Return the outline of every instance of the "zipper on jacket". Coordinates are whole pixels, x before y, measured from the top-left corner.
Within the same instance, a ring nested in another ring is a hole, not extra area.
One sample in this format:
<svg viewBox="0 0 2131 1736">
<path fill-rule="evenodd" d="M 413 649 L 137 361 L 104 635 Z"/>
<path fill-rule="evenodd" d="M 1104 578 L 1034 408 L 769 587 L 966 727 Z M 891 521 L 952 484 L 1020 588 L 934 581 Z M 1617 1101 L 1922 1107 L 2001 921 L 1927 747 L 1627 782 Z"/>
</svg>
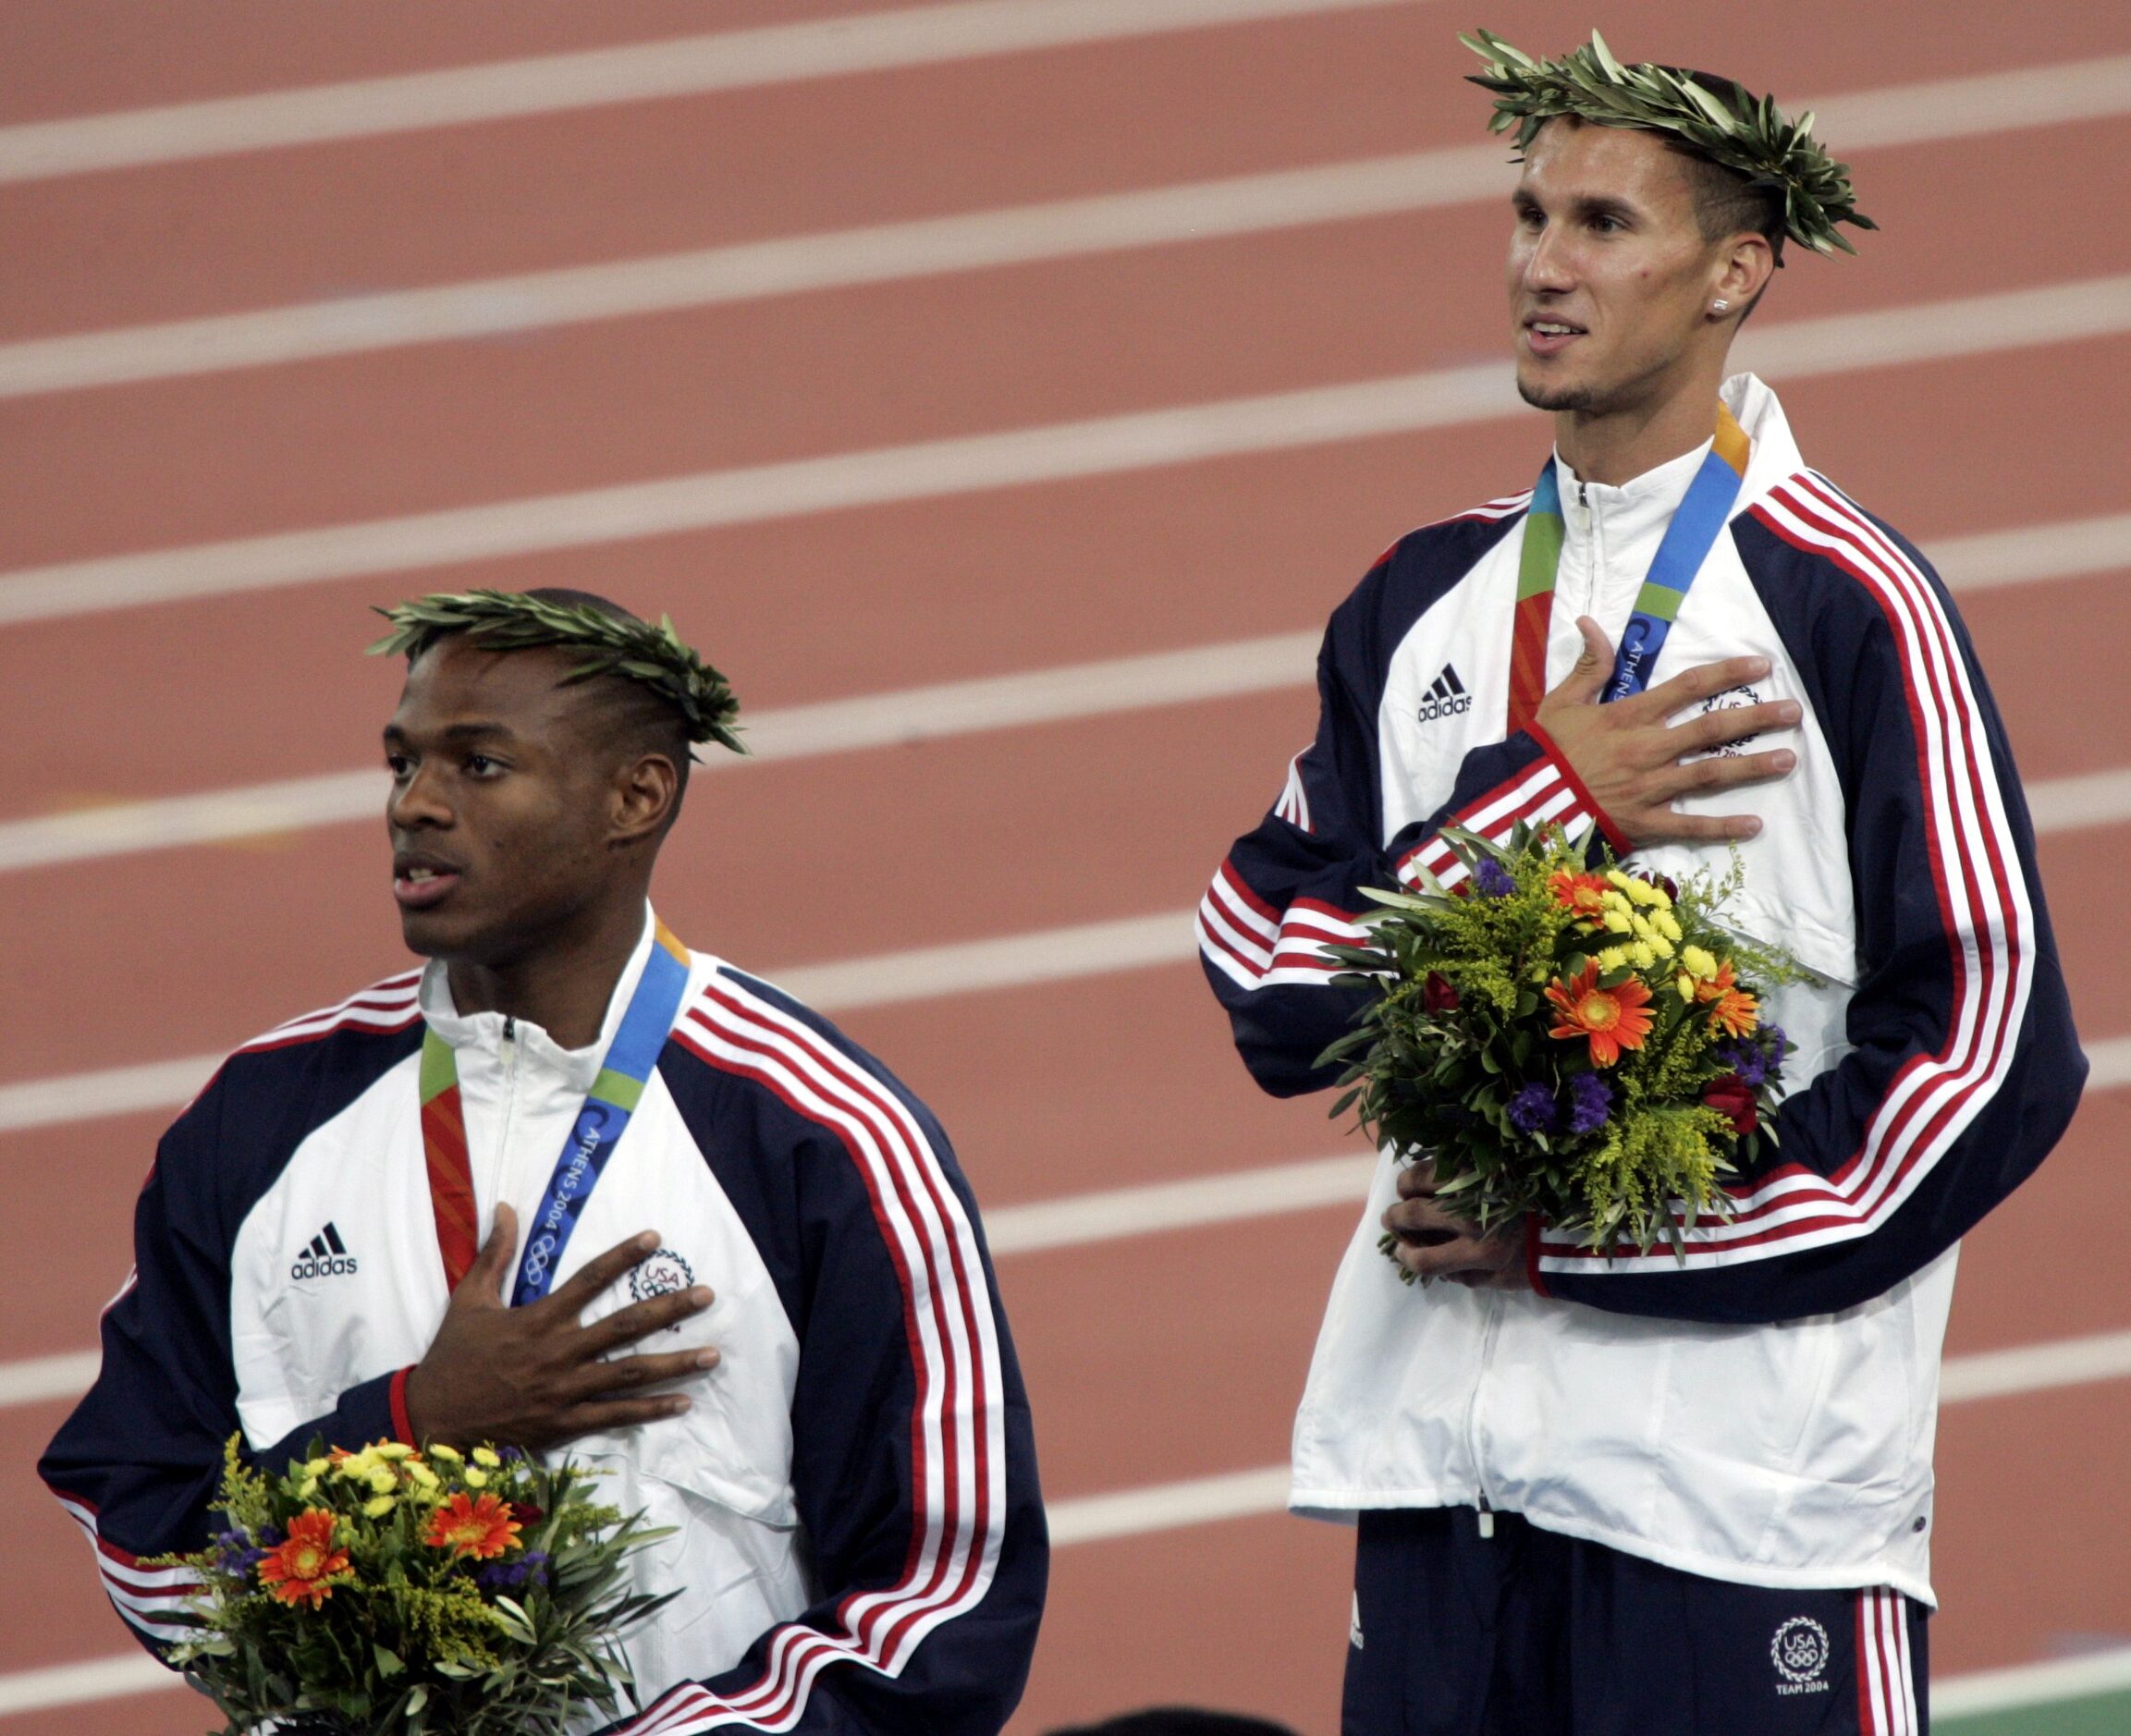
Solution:
<svg viewBox="0 0 2131 1736">
<path fill-rule="evenodd" d="M 517 1048 L 514 1017 L 507 1016 L 500 1039 L 498 1057 L 503 1078 L 504 1096 L 494 1162 L 492 1197 L 500 1202 L 503 1197 L 515 1102 Z"/>
<path fill-rule="evenodd" d="M 1487 1487 L 1485 1471 L 1476 1434 L 1477 1410 L 1481 1392 L 1491 1370 L 1492 1356 L 1500 1332 L 1502 1302 L 1499 1296 L 1482 1291 L 1488 1313 L 1479 1353 L 1479 1365 L 1468 1400 L 1465 1423 L 1466 1446 L 1474 1468 L 1480 1537 L 1490 1538 L 1494 1535 L 1493 1510 Z"/>
</svg>

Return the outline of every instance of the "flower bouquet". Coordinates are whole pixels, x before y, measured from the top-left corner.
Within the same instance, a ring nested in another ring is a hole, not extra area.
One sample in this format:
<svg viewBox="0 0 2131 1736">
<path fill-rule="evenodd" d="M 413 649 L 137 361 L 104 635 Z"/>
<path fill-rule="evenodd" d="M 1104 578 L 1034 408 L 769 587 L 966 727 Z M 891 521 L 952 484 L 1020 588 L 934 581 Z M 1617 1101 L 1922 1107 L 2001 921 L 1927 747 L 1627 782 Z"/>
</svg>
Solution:
<svg viewBox="0 0 2131 1736">
<path fill-rule="evenodd" d="M 665 1534 L 590 1498 L 591 1473 L 567 1462 L 551 1469 L 518 1451 L 431 1446 L 425 1453 L 388 1440 L 356 1452 L 318 1450 L 277 1478 L 244 1466 L 234 1436 L 228 1446 L 219 1504 L 229 1523 L 208 1549 L 162 1562 L 195 1569 L 202 1580 L 190 1601 L 200 1636 L 176 1646 L 172 1658 L 227 1717 L 226 1736 L 269 1728 L 353 1736 L 432 1732 L 436 1736 L 558 1736 L 580 1707 L 620 1717 L 619 1696 L 635 1689 L 614 1639 L 668 1599 L 620 1590 L 624 1558 Z"/>
<path fill-rule="evenodd" d="M 1470 873 L 1452 891 L 1427 871 L 1418 892 L 1367 891 L 1385 909 L 1364 919 L 1368 944 L 1325 948 L 1351 970 L 1337 981 L 1381 989 L 1319 1063 L 1344 1062 L 1334 1118 L 1353 1107 L 1378 1143 L 1434 1163 L 1439 1204 L 1489 1233 L 1531 1213 L 1610 1256 L 1629 1246 L 1645 1254 L 1661 1239 L 1681 1253 L 1683 1231 L 1706 1213 L 1729 1216 L 1733 1204 L 1721 1184 L 1777 1138 L 1771 1121 L 1791 1045 L 1759 1013 L 1767 988 L 1807 976 L 1784 952 L 1734 935 L 1718 919 L 1744 876 L 1737 862 L 1721 881 L 1707 871 L 1684 885 L 1623 871 L 1610 856 L 1598 873 L 1586 869 L 1588 838 L 1520 825 L 1503 845 L 1458 828 L 1442 835 Z"/>
</svg>

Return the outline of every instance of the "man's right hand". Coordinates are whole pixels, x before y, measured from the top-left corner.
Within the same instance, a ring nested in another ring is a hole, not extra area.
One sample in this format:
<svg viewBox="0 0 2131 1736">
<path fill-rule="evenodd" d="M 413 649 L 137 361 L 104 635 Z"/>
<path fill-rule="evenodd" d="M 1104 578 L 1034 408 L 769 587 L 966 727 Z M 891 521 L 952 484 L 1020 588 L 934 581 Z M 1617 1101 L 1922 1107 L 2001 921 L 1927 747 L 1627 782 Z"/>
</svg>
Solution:
<svg viewBox="0 0 2131 1736">
<path fill-rule="evenodd" d="M 720 1360 L 715 1348 L 602 1360 L 605 1355 L 705 1310 L 715 1298 L 705 1287 L 670 1292 L 618 1310 L 588 1326 L 580 1324 L 582 1314 L 599 1295 L 660 1244 L 656 1232 L 646 1231 L 597 1256 L 545 1298 L 522 1307 L 507 1307 L 504 1293 L 517 1244 L 516 1213 L 499 1203 L 490 1237 L 452 1296 L 434 1342 L 406 1382 L 405 1405 L 417 1441 L 469 1447 L 484 1441 L 535 1449 L 681 1413 L 692 1403 L 684 1394 L 627 1395 L 708 1370 Z"/>
<path fill-rule="evenodd" d="M 1586 645 L 1569 675 L 1541 701 L 1536 718 L 1614 826 L 1635 845 L 1747 838 L 1757 835 L 1762 823 L 1751 814 L 1682 814 L 1670 805 L 1681 796 L 1711 793 L 1788 775 L 1797 757 L 1789 749 L 1725 756 L 1711 751 L 1770 730 L 1795 727 L 1803 708 L 1793 700 L 1717 709 L 1672 727 L 1666 719 L 1682 709 L 1768 675 L 1768 659 L 1748 656 L 1697 666 L 1635 696 L 1604 705 L 1598 702 L 1615 666 L 1613 649 L 1596 621 L 1586 616 L 1576 622 Z M 1691 754 L 1710 755 L 1683 764 Z"/>
</svg>

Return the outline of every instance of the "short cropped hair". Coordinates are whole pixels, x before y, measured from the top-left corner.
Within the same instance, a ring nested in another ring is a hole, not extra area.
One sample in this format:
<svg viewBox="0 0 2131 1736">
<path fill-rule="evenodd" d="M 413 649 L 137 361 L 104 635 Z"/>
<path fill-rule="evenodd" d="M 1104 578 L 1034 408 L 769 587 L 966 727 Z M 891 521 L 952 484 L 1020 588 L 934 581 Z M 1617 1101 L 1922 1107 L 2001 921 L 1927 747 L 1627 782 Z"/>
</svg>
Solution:
<svg viewBox="0 0 2131 1736">
<path fill-rule="evenodd" d="M 692 753 L 686 721 L 679 710 L 643 684 L 619 676 L 597 677 L 586 685 L 594 691 L 586 697 L 596 699 L 600 745 L 618 755 L 662 754 L 673 763 L 677 775 L 676 799 L 667 825 L 677 815 L 687 789 Z M 615 619 L 643 625 L 641 618 L 624 606 L 598 593 L 569 587 L 542 587 L 526 592 L 527 595 L 561 605 L 592 608 Z"/>
</svg>

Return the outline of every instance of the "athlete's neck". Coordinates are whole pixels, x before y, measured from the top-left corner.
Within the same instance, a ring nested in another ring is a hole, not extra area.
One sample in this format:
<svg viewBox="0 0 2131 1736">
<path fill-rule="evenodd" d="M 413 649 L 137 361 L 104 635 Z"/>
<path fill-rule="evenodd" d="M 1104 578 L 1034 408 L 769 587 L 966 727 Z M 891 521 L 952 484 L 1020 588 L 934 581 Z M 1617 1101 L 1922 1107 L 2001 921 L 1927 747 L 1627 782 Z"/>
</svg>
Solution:
<svg viewBox="0 0 2131 1736">
<path fill-rule="evenodd" d="M 447 977 L 455 1010 L 462 1014 L 491 1011 L 541 1027 L 559 1047 L 584 1048 L 597 1041 L 617 984 L 643 935 L 645 905 L 640 897 L 585 913 L 585 919 L 547 936 L 523 953 L 502 961 L 447 960 Z"/>
<path fill-rule="evenodd" d="M 1622 402 L 1600 409 L 1557 410 L 1555 447 L 1578 480 L 1617 487 L 1689 452 L 1711 438 L 1723 365 L 1721 355 L 1714 369 L 1696 368 L 1679 386 L 1647 399 Z"/>
</svg>

